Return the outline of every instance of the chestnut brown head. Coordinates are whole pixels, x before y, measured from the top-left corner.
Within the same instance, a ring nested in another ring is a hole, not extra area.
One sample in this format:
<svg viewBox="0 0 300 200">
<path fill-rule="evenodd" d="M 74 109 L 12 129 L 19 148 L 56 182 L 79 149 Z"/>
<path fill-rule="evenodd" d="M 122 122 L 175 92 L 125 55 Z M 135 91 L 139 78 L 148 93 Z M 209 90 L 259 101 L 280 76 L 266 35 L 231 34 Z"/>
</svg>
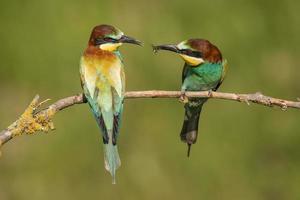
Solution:
<svg viewBox="0 0 300 200">
<path fill-rule="evenodd" d="M 135 39 L 128 36 L 124 35 L 124 33 L 118 29 L 110 25 L 99 25 L 95 27 L 94 27 L 91 34 L 88 44 L 91 46 L 99 46 L 100 49 L 110 51 L 114 51 L 118 49 L 123 43 L 129 43 L 139 45 L 141 45 L 141 42 Z"/>
<path fill-rule="evenodd" d="M 206 61 L 213 63 L 222 62 L 222 56 L 220 50 L 214 45 L 207 40 L 203 39 L 190 39 L 182 42 L 176 45 L 163 45 L 153 46 L 154 51 L 163 50 L 171 51 L 177 53 L 183 58 L 185 62 L 192 66 L 197 66 Z"/>
</svg>

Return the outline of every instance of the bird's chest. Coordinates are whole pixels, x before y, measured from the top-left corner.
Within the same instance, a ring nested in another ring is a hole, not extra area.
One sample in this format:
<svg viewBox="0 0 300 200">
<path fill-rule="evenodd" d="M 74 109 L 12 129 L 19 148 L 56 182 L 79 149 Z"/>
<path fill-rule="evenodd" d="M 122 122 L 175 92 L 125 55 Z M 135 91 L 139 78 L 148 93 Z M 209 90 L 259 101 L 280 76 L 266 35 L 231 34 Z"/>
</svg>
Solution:
<svg viewBox="0 0 300 200">
<path fill-rule="evenodd" d="M 117 57 L 119 56 L 113 56 L 107 57 L 103 56 L 101 57 L 93 55 L 86 55 L 82 57 L 81 62 L 81 73 L 82 77 L 85 81 L 88 88 L 91 94 L 94 91 L 95 87 L 99 90 L 101 91 L 110 90 L 110 87 L 114 87 L 118 92 L 119 93 L 121 93 L 122 87 L 121 79 L 122 69 L 122 61 Z"/>
<path fill-rule="evenodd" d="M 221 78 L 223 68 L 221 64 L 213 63 L 205 63 L 197 67 L 190 67 L 188 71 L 187 76 L 185 81 L 188 88 L 186 89 L 195 90 L 209 90 L 214 88 L 219 82 Z"/>
<path fill-rule="evenodd" d="M 84 56 L 82 59 L 82 65 L 81 65 L 85 70 L 86 71 L 97 74 L 100 77 L 107 78 L 111 75 L 113 75 L 109 72 L 112 71 L 117 70 L 121 68 L 121 63 L 119 59 L 117 57 L 108 59 L 95 57 L 96 56 Z"/>
</svg>

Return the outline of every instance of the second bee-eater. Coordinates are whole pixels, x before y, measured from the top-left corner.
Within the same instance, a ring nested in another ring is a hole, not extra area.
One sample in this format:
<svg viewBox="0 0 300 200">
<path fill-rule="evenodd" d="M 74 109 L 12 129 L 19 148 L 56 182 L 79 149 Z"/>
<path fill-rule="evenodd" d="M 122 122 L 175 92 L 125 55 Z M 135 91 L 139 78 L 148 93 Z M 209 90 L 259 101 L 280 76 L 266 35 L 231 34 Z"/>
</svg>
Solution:
<svg viewBox="0 0 300 200">
<path fill-rule="evenodd" d="M 87 47 L 84 52 L 80 62 L 80 72 L 82 87 L 86 98 L 96 120 L 98 125 L 101 129 L 104 146 L 104 153 L 105 169 L 110 172 L 113 178 L 113 183 L 115 183 L 115 177 L 116 171 L 121 164 L 117 148 L 117 138 L 119 134 L 125 89 L 125 76 L 123 63 L 119 48 L 123 43 L 130 43 L 132 44 L 141 45 L 140 42 L 130 37 L 124 35 L 122 31 L 110 25 L 100 25 L 93 28 Z"/>
<path fill-rule="evenodd" d="M 227 68 L 227 61 L 222 59 L 222 54 L 218 48 L 207 40 L 201 39 L 190 39 L 180 43 L 177 45 L 163 45 L 153 46 L 154 51 L 161 50 L 165 50 L 174 52 L 181 56 L 185 62 L 182 74 L 182 85 L 181 90 L 182 94 L 180 98 L 185 104 L 185 114 L 182 129 L 180 134 L 181 140 L 188 144 L 188 155 L 189 157 L 191 145 L 196 142 L 198 134 L 198 127 L 199 119 L 203 104 L 207 101 L 207 98 L 188 98 L 184 95 L 186 91 L 216 91 L 223 82 Z"/>
</svg>

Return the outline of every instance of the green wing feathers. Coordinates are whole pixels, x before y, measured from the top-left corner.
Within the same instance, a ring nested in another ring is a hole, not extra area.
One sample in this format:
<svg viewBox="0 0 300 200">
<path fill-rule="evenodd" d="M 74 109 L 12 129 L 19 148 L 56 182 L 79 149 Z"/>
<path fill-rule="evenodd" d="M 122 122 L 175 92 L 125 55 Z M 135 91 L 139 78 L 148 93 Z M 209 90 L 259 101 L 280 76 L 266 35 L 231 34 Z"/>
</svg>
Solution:
<svg viewBox="0 0 300 200">
<path fill-rule="evenodd" d="M 224 59 L 222 63 L 222 73 L 221 78 L 218 84 L 214 90 L 214 91 L 218 91 L 216 90 L 220 87 L 224 80 L 227 73 L 228 67 L 228 63 L 226 59 Z"/>
</svg>

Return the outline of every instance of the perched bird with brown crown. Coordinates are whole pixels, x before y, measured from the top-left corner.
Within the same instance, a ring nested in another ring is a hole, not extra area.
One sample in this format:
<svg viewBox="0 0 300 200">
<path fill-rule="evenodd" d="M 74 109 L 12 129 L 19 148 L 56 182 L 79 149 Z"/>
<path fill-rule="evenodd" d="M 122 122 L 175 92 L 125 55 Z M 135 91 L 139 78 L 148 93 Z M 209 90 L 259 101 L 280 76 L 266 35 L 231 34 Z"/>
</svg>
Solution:
<svg viewBox="0 0 300 200">
<path fill-rule="evenodd" d="M 196 142 L 198 134 L 198 127 L 199 119 L 203 104 L 207 101 L 207 98 L 188 98 L 184 95 L 186 91 L 216 91 L 223 82 L 227 68 L 227 61 L 223 59 L 220 50 L 214 45 L 207 40 L 203 39 L 190 39 L 180 43 L 177 45 L 163 45 L 153 46 L 154 51 L 163 50 L 171 51 L 177 53 L 185 62 L 182 74 L 181 100 L 185 105 L 185 113 L 184 120 L 180 136 L 182 141 L 188 144 L 188 152 L 187 154 L 189 157 L 191 145 Z"/>
<path fill-rule="evenodd" d="M 80 71 L 82 87 L 86 98 L 98 125 L 101 129 L 104 146 L 104 153 L 105 169 L 110 172 L 113 178 L 113 183 L 115 183 L 115 177 L 116 171 L 121 164 L 117 148 L 117 139 L 119 134 L 125 89 L 125 76 L 123 63 L 119 48 L 123 43 L 129 43 L 139 45 L 142 43 L 133 38 L 124 35 L 122 31 L 110 25 L 100 25 L 93 28 L 87 47 L 84 52 L 80 62 Z"/>
</svg>

